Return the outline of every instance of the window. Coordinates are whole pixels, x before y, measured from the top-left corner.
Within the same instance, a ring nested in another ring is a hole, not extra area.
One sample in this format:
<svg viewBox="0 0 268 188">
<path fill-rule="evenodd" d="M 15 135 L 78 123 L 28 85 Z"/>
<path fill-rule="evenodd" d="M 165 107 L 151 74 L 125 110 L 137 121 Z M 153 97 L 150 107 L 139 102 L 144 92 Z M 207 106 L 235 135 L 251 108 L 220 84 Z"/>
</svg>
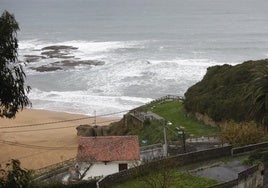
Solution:
<svg viewBox="0 0 268 188">
<path fill-rule="evenodd" d="M 119 171 L 127 170 L 128 168 L 128 167 L 127 163 L 122 163 L 120 164 L 119 165 Z"/>
</svg>

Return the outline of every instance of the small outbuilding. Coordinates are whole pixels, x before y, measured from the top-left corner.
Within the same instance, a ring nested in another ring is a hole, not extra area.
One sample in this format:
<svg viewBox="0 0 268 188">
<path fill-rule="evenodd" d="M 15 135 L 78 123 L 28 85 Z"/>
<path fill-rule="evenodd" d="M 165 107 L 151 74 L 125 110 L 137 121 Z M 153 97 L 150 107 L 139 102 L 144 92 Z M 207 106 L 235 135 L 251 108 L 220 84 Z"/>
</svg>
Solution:
<svg viewBox="0 0 268 188">
<path fill-rule="evenodd" d="M 78 143 L 77 162 L 79 166 L 79 170 L 82 175 L 84 180 L 94 179 L 92 178 L 98 179 L 104 176 L 111 174 L 137 166 L 140 162 L 140 155 L 138 137 L 136 136 L 101 136 L 97 137 L 80 137 Z"/>
</svg>

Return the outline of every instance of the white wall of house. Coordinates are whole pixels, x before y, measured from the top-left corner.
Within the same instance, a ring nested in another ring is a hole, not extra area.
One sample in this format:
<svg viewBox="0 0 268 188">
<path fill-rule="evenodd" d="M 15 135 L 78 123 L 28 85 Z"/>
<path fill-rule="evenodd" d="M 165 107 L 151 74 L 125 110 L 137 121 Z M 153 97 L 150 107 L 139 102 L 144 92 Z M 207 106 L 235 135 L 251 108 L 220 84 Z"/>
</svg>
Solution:
<svg viewBox="0 0 268 188">
<path fill-rule="evenodd" d="M 83 179 L 83 180 L 87 180 L 95 178 L 99 179 L 99 178 L 115 173 L 119 172 L 119 164 L 128 164 L 128 169 L 136 166 L 140 164 L 140 162 L 138 161 L 114 161 L 110 162 L 96 162 L 92 165 Z M 83 174 L 90 164 L 84 162 L 79 164 L 79 169 L 81 174 Z"/>
</svg>

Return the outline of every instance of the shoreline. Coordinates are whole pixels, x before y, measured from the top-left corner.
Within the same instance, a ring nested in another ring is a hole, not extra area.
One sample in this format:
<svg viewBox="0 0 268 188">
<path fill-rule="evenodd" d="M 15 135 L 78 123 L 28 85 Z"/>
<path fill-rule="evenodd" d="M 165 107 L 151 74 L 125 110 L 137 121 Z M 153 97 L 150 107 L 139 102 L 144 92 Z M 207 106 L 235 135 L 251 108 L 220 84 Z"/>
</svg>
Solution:
<svg viewBox="0 0 268 188">
<path fill-rule="evenodd" d="M 10 159 L 19 159 L 23 168 L 32 169 L 38 169 L 53 164 L 75 157 L 77 150 L 77 135 L 76 127 L 82 124 L 93 124 L 95 117 L 78 114 L 74 114 L 63 112 L 57 112 L 45 110 L 31 109 L 25 109 L 19 112 L 14 119 L 7 119 L 2 118 L 0 122 L 0 164 L 5 165 Z M 119 118 L 113 117 L 96 117 L 96 124 L 100 126 L 107 125 L 115 121 L 119 120 Z"/>
</svg>

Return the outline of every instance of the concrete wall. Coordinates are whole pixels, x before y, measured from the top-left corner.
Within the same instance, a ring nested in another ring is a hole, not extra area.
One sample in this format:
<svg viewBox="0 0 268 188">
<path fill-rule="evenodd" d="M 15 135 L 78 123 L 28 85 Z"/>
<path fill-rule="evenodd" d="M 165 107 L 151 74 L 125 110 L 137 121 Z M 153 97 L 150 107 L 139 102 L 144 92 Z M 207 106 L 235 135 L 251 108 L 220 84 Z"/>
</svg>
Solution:
<svg viewBox="0 0 268 188">
<path fill-rule="evenodd" d="M 263 186 L 263 178 L 264 168 L 263 164 L 259 164 L 238 173 L 238 178 L 234 180 L 232 180 L 228 182 L 221 183 L 207 188 L 258 188 Z"/>
<path fill-rule="evenodd" d="M 111 162 L 106 162 L 108 163 L 100 162 L 94 163 L 87 172 L 83 180 L 88 180 L 96 178 L 100 178 L 111 174 L 119 172 L 119 164 L 124 163 L 124 164 L 128 164 L 128 169 L 133 167 L 136 166 L 137 166 L 138 162 L 136 161 L 115 161 Z M 80 173 L 83 174 L 90 164 L 88 163 L 80 163 L 79 166 Z"/>
<path fill-rule="evenodd" d="M 193 152 L 189 152 L 184 154 L 181 154 L 174 156 L 168 158 L 173 159 L 179 163 L 180 165 L 184 165 L 193 163 L 207 160 L 214 159 L 227 156 L 231 156 L 231 154 L 232 146 L 226 146 L 217 148 L 210 149 L 197 151 Z"/>
<path fill-rule="evenodd" d="M 264 168 L 263 164 L 260 164 L 241 172 L 238 175 L 238 185 L 234 188 L 254 188 L 261 187 L 263 186 Z"/>
<path fill-rule="evenodd" d="M 233 155 L 237 155 L 242 153 L 243 154 L 247 152 L 251 152 L 255 150 L 264 148 L 268 148 L 268 142 L 263 142 L 261 143 L 253 144 L 241 147 L 233 148 L 232 153 Z"/>
</svg>

